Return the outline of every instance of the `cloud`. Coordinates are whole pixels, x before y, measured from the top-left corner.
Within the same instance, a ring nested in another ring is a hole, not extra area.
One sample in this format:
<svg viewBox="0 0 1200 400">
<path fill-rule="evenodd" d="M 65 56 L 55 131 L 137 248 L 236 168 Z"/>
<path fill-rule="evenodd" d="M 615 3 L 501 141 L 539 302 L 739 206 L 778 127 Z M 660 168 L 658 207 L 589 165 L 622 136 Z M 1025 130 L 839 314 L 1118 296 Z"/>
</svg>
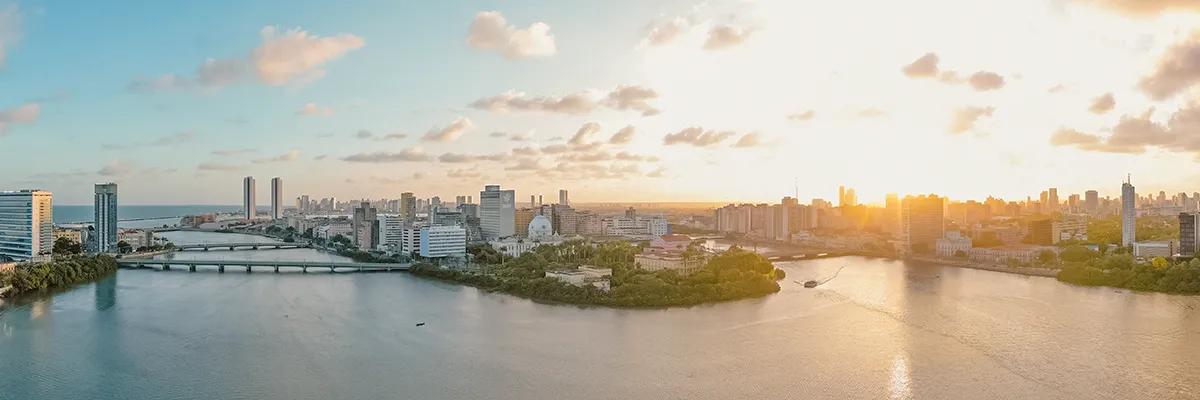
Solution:
<svg viewBox="0 0 1200 400">
<path fill-rule="evenodd" d="M 1113 93 L 1109 92 L 1093 99 L 1091 106 L 1089 107 L 1089 111 L 1095 114 L 1104 114 L 1112 110 L 1115 106 L 1116 102 Z"/>
<path fill-rule="evenodd" d="M 454 178 L 464 178 L 477 179 L 483 177 L 482 173 L 473 170 L 457 169 L 452 169 L 447 172 L 447 177 Z"/>
<path fill-rule="evenodd" d="M 519 134 L 513 134 L 509 136 L 509 141 L 520 142 L 528 141 L 532 139 L 532 133 L 521 133 Z"/>
<path fill-rule="evenodd" d="M 731 131 L 720 131 L 710 130 L 706 131 L 700 127 L 688 127 L 676 133 L 664 135 L 663 144 L 666 145 L 687 144 L 697 147 L 703 147 L 714 146 L 727 139 L 736 135 L 736 133 Z"/>
<path fill-rule="evenodd" d="M 761 142 L 761 134 L 758 132 L 751 132 L 742 136 L 732 147 L 739 148 L 744 148 L 757 147 L 766 144 Z"/>
<path fill-rule="evenodd" d="M 545 154 L 560 154 L 565 153 L 571 150 L 567 145 L 563 144 L 557 144 L 541 147 L 540 151 Z"/>
<path fill-rule="evenodd" d="M 576 115 L 589 113 L 597 109 L 597 102 L 586 92 L 575 93 L 560 97 L 545 96 L 539 97 L 525 98 L 525 93 L 516 91 L 509 91 L 492 97 L 479 99 L 468 105 L 469 107 L 496 112 L 523 111 L 531 112 L 535 111 Z"/>
<path fill-rule="evenodd" d="M 522 158 L 517 160 L 517 163 L 506 167 L 505 169 L 509 171 L 532 171 L 541 170 L 542 168 L 540 164 L 537 159 L 531 158 Z"/>
<path fill-rule="evenodd" d="M 1103 7 L 1123 14 L 1141 17 L 1152 17 L 1163 13 L 1176 12 L 1200 12 L 1200 2 L 1193 0 L 1070 0 L 1072 2 Z"/>
<path fill-rule="evenodd" d="M 992 116 L 995 110 L 995 107 L 979 107 L 969 106 L 954 111 L 952 115 L 950 124 L 948 128 L 949 133 L 954 134 L 963 133 L 974 129 L 975 122 L 980 118 L 986 116 Z"/>
<path fill-rule="evenodd" d="M 969 77 L 968 82 L 972 88 L 978 91 L 987 91 L 1001 89 L 1005 84 L 1005 79 L 1001 75 L 987 71 L 981 71 L 973 74 Z"/>
<path fill-rule="evenodd" d="M 884 110 L 878 108 L 872 107 L 859 110 L 854 114 L 860 118 L 873 118 L 883 116 L 887 114 Z"/>
<path fill-rule="evenodd" d="M 425 178 L 429 175 L 424 172 L 414 172 L 412 175 L 412 179 L 416 180 L 420 180 Z"/>
<path fill-rule="evenodd" d="M 1170 46 L 1160 57 L 1152 71 L 1140 79 L 1138 83 L 1138 88 L 1154 100 L 1165 100 L 1170 98 L 1200 81 L 1200 30 L 1194 30 L 1183 40 Z"/>
<path fill-rule="evenodd" d="M 422 141 L 448 142 L 456 140 L 466 132 L 474 127 L 473 123 L 470 119 L 463 117 L 459 117 L 449 125 L 443 128 L 436 128 L 431 129 L 422 137 Z"/>
<path fill-rule="evenodd" d="M 651 29 L 645 40 L 646 43 L 653 46 L 660 46 L 668 44 L 672 42 L 677 38 L 691 29 L 691 25 L 687 19 L 681 17 L 677 17 L 666 22 Z"/>
<path fill-rule="evenodd" d="M 384 136 L 379 139 L 383 141 L 398 140 L 406 138 L 408 135 L 402 132 L 396 132 Z"/>
<path fill-rule="evenodd" d="M 541 172 L 547 174 L 554 174 L 559 179 L 584 180 L 607 179 L 626 179 L 638 175 L 640 170 L 638 164 L 630 164 L 614 163 L 607 166 L 590 163 L 585 163 L 575 164 L 568 162 L 560 162 L 554 168 Z"/>
<path fill-rule="evenodd" d="M 97 173 L 102 176 L 122 176 L 127 175 L 133 171 L 134 167 L 132 163 L 124 160 L 114 160 L 100 169 Z"/>
<path fill-rule="evenodd" d="M 35 123 L 40 114 L 41 108 L 38 103 L 25 103 L 15 108 L 0 110 L 0 136 L 4 135 L 8 126 L 17 124 L 24 125 L 30 125 Z"/>
<path fill-rule="evenodd" d="M 794 113 L 787 116 L 788 120 L 797 121 L 807 121 L 813 119 L 815 116 L 815 110 L 808 110 L 802 113 Z"/>
<path fill-rule="evenodd" d="M 18 43 L 20 39 L 20 27 L 22 19 L 16 4 L 0 4 L 0 67 L 4 66 L 6 59 L 6 52 Z"/>
<path fill-rule="evenodd" d="M 592 122 L 587 122 L 581 126 L 568 142 L 568 145 L 573 146 L 581 146 L 589 144 L 589 140 L 591 136 L 600 131 L 601 127 L 598 123 Z"/>
<path fill-rule="evenodd" d="M 240 165 L 228 164 L 217 163 L 209 162 L 204 162 L 198 165 L 198 169 L 208 171 L 236 171 L 244 169 L 244 167 Z"/>
<path fill-rule="evenodd" d="M 252 163 L 267 163 L 286 162 L 290 162 L 295 160 L 299 157 L 300 153 L 297 149 L 293 149 L 290 151 L 282 155 L 274 157 L 258 159 L 253 160 Z"/>
<path fill-rule="evenodd" d="M 438 161 L 444 163 L 465 163 L 479 161 L 506 161 L 511 157 L 506 153 L 501 153 L 486 155 L 480 155 L 457 153 L 445 153 L 438 157 Z"/>
<path fill-rule="evenodd" d="M 1117 153 L 1126 154 L 1141 154 L 1145 152 L 1145 146 L 1126 146 L 1112 145 L 1104 139 L 1097 135 L 1079 132 L 1073 129 L 1061 128 L 1054 133 L 1051 137 L 1050 143 L 1054 146 L 1066 146 L 1075 147 L 1081 150 L 1099 152 Z"/>
<path fill-rule="evenodd" d="M 157 139 L 149 143 L 151 146 L 167 146 L 189 142 L 195 137 L 195 133 L 191 132 L 181 132 Z"/>
<path fill-rule="evenodd" d="M 661 110 L 655 108 L 648 102 L 657 99 L 659 96 L 655 90 L 637 85 L 619 85 L 604 98 L 604 104 L 611 108 L 618 110 L 632 110 L 641 112 L 643 116 L 653 116 L 661 113 Z"/>
<path fill-rule="evenodd" d="M 256 149 L 231 149 L 227 150 L 218 150 L 212 151 L 212 155 L 223 156 L 231 156 L 244 154 L 251 153 L 257 151 Z"/>
<path fill-rule="evenodd" d="M 647 177 L 656 178 L 661 178 L 665 176 L 666 171 L 666 167 L 662 166 L 659 167 L 646 175 Z"/>
<path fill-rule="evenodd" d="M 395 153 L 384 152 L 364 153 L 354 154 L 340 159 L 347 162 L 366 163 L 383 163 L 406 162 L 413 162 L 430 161 L 431 157 L 424 153 L 422 149 L 418 147 L 405 149 Z"/>
<path fill-rule="evenodd" d="M 161 75 L 157 77 L 135 77 L 127 87 L 130 91 L 150 92 L 186 89 L 195 87 L 216 88 L 242 82 L 255 82 L 275 86 L 293 83 L 304 83 L 323 77 L 326 72 L 323 68 L 327 63 L 340 57 L 348 52 L 365 46 L 365 41 L 360 37 L 350 34 L 341 34 L 330 37 L 318 37 L 298 28 L 280 32 L 274 26 L 266 26 L 260 32 L 261 44 L 245 54 L 221 59 L 207 59 L 197 69 L 194 78 L 171 74 Z"/>
<path fill-rule="evenodd" d="M 354 138 L 361 139 L 369 139 L 373 137 L 373 135 L 370 131 L 363 129 L 358 130 L 353 136 Z"/>
<path fill-rule="evenodd" d="M 507 59 L 517 59 L 533 57 L 543 57 L 555 54 L 556 50 L 554 36 L 549 33 L 550 26 L 542 22 L 536 22 L 527 29 L 520 29 L 507 23 L 506 19 L 500 12 L 479 12 L 468 28 L 466 43 L 473 48 L 483 50 L 496 50 Z"/>
<path fill-rule="evenodd" d="M 1152 117 L 1155 111 L 1153 108 L 1139 115 L 1123 115 L 1115 126 L 1111 128 L 1112 134 L 1106 138 L 1065 128 L 1056 131 L 1051 138 L 1051 144 L 1057 146 L 1072 146 L 1082 150 L 1114 153 L 1139 154 L 1146 152 L 1147 147 L 1156 147 L 1163 150 L 1176 153 L 1190 153 L 1200 161 L 1200 140 L 1195 132 L 1200 132 L 1200 104 L 1192 101 L 1170 114 L 1165 123 L 1156 122 Z"/>
<path fill-rule="evenodd" d="M 629 125 L 622 128 L 611 137 L 608 142 L 609 144 L 618 145 L 622 145 L 630 143 L 632 140 L 636 131 L 634 126 Z"/>
<path fill-rule="evenodd" d="M 529 156 L 532 155 L 536 155 L 540 152 L 537 148 L 526 146 L 522 147 L 515 148 L 511 150 L 512 154 L 517 155 Z"/>
<path fill-rule="evenodd" d="M 729 24 L 715 26 L 711 28 L 705 41 L 702 48 L 710 51 L 719 50 L 723 50 L 738 46 L 748 40 L 755 31 L 755 29 Z"/>
<path fill-rule="evenodd" d="M 488 136 L 492 138 L 503 138 L 508 136 L 508 134 L 504 132 L 497 131 L 495 132 L 490 132 Z"/>
<path fill-rule="evenodd" d="M 1066 85 L 1059 84 L 1049 88 L 1047 91 L 1049 93 L 1058 93 L 1063 91 L 1066 89 Z"/>
<path fill-rule="evenodd" d="M 906 76 L 912 79 L 935 79 L 941 83 L 953 85 L 968 83 L 974 90 L 981 91 L 998 90 L 1006 84 L 1004 77 L 996 73 L 988 71 L 979 71 L 972 74 L 964 81 L 957 71 L 947 70 L 941 70 L 939 66 L 940 58 L 934 53 L 927 53 L 901 68 L 901 72 Z"/>
<path fill-rule="evenodd" d="M 467 105 L 472 108 L 501 113 L 514 111 L 556 113 L 570 115 L 582 115 L 596 111 L 600 105 L 617 110 L 631 110 L 639 112 L 644 116 L 659 115 L 660 111 L 649 102 L 660 97 L 655 90 L 638 85 L 619 85 L 598 99 L 596 91 L 583 91 L 559 97 L 547 96 L 526 97 L 525 93 L 511 90 L 495 96 L 479 99 Z"/>
<path fill-rule="evenodd" d="M 315 103 L 309 101 L 299 112 L 298 110 L 297 115 L 323 116 L 327 116 L 332 115 L 333 111 L 330 107 L 320 107 Z"/>
</svg>

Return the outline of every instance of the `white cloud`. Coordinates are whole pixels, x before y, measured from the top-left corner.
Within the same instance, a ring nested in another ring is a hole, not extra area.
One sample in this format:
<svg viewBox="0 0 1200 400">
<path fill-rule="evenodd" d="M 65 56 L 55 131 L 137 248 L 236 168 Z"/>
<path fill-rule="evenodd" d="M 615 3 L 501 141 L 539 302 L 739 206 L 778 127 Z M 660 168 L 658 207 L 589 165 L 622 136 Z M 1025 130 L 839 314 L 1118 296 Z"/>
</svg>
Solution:
<svg viewBox="0 0 1200 400">
<path fill-rule="evenodd" d="M 191 132 L 182 132 L 160 138 L 150 142 L 150 145 L 157 146 L 166 146 L 189 142 L 195 137 L 195 133 Z"/>
<path fill-rule="evenodd" d="M 1115 98 L 1113 93 L 1109 92 L 1095 98 L 1089 108 L 1089 111 L 1095 114 L 1104 114 L 1112 110 L 1116 104 Z"/>
<path fill-rule="evenodd" d="M 103 167 L 96 173 L 103 176 L 122 176 L 127 175 L 133 171 L 134 167 L 131 162 L 123 160 L 114 160 Z"/>
<path fill-rule="evenodd" d="M 513 111 L 557 113 L 571 115 L 580 115 L 594 112 L 602 105 L 615 110 L 631 110 L 639 112 L 644 116 L 653 116 L 662 112 L 649 102 L 658 99 L 658 93 L 653 89 L 637 85 L 619 85 L 607 93 L 591 90 L 587 90 L 559 97 L 551 96 L 543 96 L 527 97 L 523 92 L 512 90 L 491 97 L 481 98 L 469 104 L 472 108 L 502 113 Z"/>
<path fill-rule="evenodd" d="M 761 146 L 766 144 L 761 142 L 761 134 L 758 132 L 751 132 L 742 136 L 732 147 L 739 148 L 743 148 L 756 147 Z"/>
<path fill-rule="evenodd" d="M 325 116 L 332 115 L 333 111 L 330 107 L 321 107 L 314 103 L 309 101 L 299 112 L 298 110 L 297 115 Z"/>
<path fill-rule="evenodd" d="M 258 159 L 252 161 L 252 163 L 265 163 L 286 162 L 290 162 L 295 160 L 299 157 L 300 153 L 297 149 L 293 149 L 290 151 L 282 155 L 274 157 Z"/>
<path fill-rule="evenodd" d="M 40 114 L 41 109 L 39 103 L 26 103 L 15 108 L 0 110 L 0 137 L 5 134 L 8 126 L 16 124 L 26 125 L 30 125 L 35 123 Z"/>
<path fill-rule="evenodd" d="M 584 146 L 591 143 L 589 139 L 596 133 L 600 131 L 601 127 L 598 123 L 592 122 L 587 122 L 581 126 L 568 142 L 568 145 L 573 146 Z"/>
<path fill-rule="evenodd" d="M 725 131 L 705 130 L 700 127 L 688 127 L 676 133 L 665 135 L 663 141 L 664 145 L 686 144 L 698 147 L 706 147 L 715 145 L 727 139 L 736 135 L 736 133 L 731 131 Z"/>
<path fill-rule="evenodd" d="M 708 33 L 708 36 L 703 45 L 703 49 L 711 51 L 728 49 L 740 45 L 749 39 L 755 31 L 754 29 L 730 24 L 714 26 Z"/>
<path fill-rule="evenodd" d="M 422 141 L 450 142 L 455 140 L 474 127 L 473 123 L 470 119 L 463 117 L 459 117 L 449 125 L 443 128 L 435 128 L 431 129 L 422 137 Z"/>
<path fill-rule="evenodd" d="M 212 152 L 213 155 L 222 156 L 231 156 L 245 154 L 254 152 L 258 151 L 255 149 L 230 149 L 226 150 L 216 150 Z"/>
<path fill-rule="evenodd" d="M 636 131 L 634 126 L 629 125 L 622 128 L 609 139 L 609 144 L 620 145 L 627 144 L 631 142 Z"/>
<path fill-rule="evenodd" d="M 542 22 L 536 22 L 527 29 L 519 29 L 515 26 L 508 25 L 505 18 L 500 12 L 479 12 L 469 27 L 466 42 L 471 47 L 483 50 L 495 50 L 501 53 L 505 58 L 514 59 L 549 56 L 555 54 L 556 50 L 554 36 L 549 33 L 550 26 Z"/>
<path fill-rule="evenodd" d="M 647 44 L 654 46 L 659 46 L 668 44 L 672 42 L 677 38 L 691 29 L 691 25 L 687 19 L 681 17 L 677 17 L 664 23 L 653 28 L 649 33 L 645 40 Z"/>
<path fill-rule="evenodd" d="M 658 94 L 655 90 L 637 85 L 619 85 L 605 97 L 604 103 L 611 108 L 619 110 L 634 110 L 642 113 L 643 116 L 652 116 L 661 113 L 661 111 L 650 105 L 649 101 L 659 98 Z"/>
<path fill-rule="evenodd" d="M 957 110 L 953 113 L 949 127 L 948 132 L 954 134 L 963 133 L 974 129 L 975 122 L 980 118 L 987 116 L 992 116 L 995 110 L 995 107 L 977 107 L 970 106 Z"/>
<path fill-rule="evenodd" d="M 385 152 L 363 153 L 356 154 L 344 157 L 341 160 L 348 162 L 365 163 L 383 163 L 428 161 L 432 159 L 419 147 L 413 148 L 405 149 L 395 153 Z"/>
</svg>

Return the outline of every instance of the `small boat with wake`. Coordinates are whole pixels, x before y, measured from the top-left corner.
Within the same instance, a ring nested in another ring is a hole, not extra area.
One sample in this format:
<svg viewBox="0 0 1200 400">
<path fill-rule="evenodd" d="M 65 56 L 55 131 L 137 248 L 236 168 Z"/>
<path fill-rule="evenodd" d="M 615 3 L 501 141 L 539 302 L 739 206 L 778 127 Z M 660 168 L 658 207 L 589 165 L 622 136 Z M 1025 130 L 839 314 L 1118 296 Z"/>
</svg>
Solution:
<svg viewBox="0 0 1200 400">
<path fill-rule="evenodd" d="M 834 275 L 822 281 L 810 280 L 803 283 L 805 288 L 814 288 L 823 284 L 835 278 L 845 266 L 842 266 L 836 271 Z M 799 283 L 799 280 L 794 282 Z"/>
</svg>

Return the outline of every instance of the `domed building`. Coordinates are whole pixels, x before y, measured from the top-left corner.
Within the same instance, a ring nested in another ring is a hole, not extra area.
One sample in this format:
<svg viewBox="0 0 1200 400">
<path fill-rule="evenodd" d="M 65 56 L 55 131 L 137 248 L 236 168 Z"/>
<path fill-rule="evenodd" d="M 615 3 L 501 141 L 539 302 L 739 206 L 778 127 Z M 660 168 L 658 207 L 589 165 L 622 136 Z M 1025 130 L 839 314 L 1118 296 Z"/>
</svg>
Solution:
<svg viewBox="0 0 1200 400">
<path fill-rule="evenodd" d="M 553 231 L 553 227 L 551 221 L 543 215 L 537 215 L 531 221 L 528 226 L 528 236 L 523 238 L 514 236 L 499 239 L 489 242 L 495 249 L 507 255 L 514 257 L 518 257 L 525 252 L 542 245 L 556 245 L 563 242 L 563 238 Z"/>
</svg>

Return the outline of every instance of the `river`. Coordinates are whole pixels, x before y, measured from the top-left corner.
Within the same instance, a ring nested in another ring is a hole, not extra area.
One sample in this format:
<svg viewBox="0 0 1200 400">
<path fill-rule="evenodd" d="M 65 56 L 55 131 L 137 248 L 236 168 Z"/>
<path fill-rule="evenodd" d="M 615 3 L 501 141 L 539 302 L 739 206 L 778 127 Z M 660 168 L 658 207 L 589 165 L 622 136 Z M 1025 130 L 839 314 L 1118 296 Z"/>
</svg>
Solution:
<svg viewBox="0 0 1200 400">
<path fill-rule="evenodd" d="M 1200 399 L 1200 298 L 1077 287 L 1043 278 L 890 260 L 848 257 L 777 264 L 788 273 L 781 292 L 764 298 L 704 306 L 658 310 L 609 309 L 545 304 L 398 273 L 299 273 L 123 270 L 114 277 L 54 295 L 14 301 L 0 313 L 0 399 L 393 399 L 806 399 Z M 286 258 L 336 257 L 309 249 L 286 250 L 185 252 L 175 257 Z M 176 231 L 175 243 L 267 240 L 259 237 Z M 826 277 L 845 264 L 839 277 L 814 290 L 792 282 Z"/>
</svg>

